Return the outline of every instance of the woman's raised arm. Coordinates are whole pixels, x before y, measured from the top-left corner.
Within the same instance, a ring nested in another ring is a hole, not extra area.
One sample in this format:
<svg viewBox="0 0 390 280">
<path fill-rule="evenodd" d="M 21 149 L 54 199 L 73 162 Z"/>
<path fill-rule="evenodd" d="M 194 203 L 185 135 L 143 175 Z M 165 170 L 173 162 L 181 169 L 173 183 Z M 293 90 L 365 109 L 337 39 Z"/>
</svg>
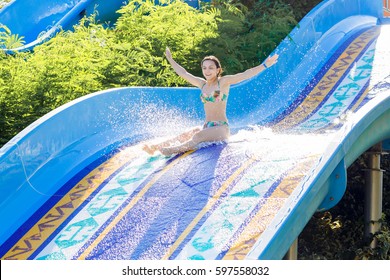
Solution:
<svg viewBox="0 0 390 280">
<path fill-rule="evenodd" d="M 272 56 L 267 58 L 263 63 L 255 67 L 249 69 L 241 73 L 240 73 L 233 75 L 227 75 L 222 78 L 224 83 L 231 84 L 235 84 L 251 78 L 258 74 L 264 70 L 270 67 L 276 63 L 277 63 L 278 58 L 278 54 L 276 54 Z"/>
<path fill-rule="evenodd" d="M 167 46 L 165 53 L 165 55 L 167 59 L 177 74 L 181 77 L 187 81 L 191 84 L 197 87 L 202 87 L 205 82 L 205 80 L 199 77 L 197 77 L 187 72 L 187 70 L 177 63 L 172 57 L 172 55 L 169 48 Z"/>
</svg>

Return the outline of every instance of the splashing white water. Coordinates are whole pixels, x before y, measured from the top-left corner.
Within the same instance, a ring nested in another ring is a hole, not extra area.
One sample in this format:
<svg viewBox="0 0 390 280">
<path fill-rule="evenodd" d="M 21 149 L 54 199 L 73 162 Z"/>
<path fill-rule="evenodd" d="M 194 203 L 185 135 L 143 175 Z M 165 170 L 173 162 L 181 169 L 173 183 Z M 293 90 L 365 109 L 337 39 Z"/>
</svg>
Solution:
<svg viewBox="0 0 390 280">
<path fill-rule="evenodd" d="M 262 160 L 278 161 L 295 159 L 298 160 L 313 155 L 318 155 L 324 152 L 331 138 L 335 135 L 331 133 L 325 134 L 316 134 L 312 133 L 302 134 L 284 134 L 273 132 L 272 129 L 258 126 L 251 126 L 250 129 L 245 129 L 241 130 L 236 134 L 231 136 L 231 138 L 227 141 L 233 145 L 236 143 L 241 143 L 241 149 L 245 149 L 246 154 L 250 157 L 258 158 Z"/>
</svg>

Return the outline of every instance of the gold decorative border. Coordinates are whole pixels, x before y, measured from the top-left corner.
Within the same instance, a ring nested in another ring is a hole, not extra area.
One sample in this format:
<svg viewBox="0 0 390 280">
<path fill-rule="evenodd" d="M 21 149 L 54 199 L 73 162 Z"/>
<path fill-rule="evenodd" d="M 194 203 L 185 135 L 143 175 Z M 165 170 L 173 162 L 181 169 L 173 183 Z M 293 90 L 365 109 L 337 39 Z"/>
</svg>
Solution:
<svg viewBox="0 0 390 280">
<path fill-rule="evenodd" d="M 195 151 L 189 151 L 174 160 L 154 176 L 142 189 L 139 194 L 132 199 L 121 211 L 115 218 L 115 219 L 108 224 L 98 238 L 93 241 L 84 251 L 78 258 L 80 260 L 84 260 L 93 250 L 104 238 L 118 223 L 126 214 L 126 213 L 130 211 L 149 189 L 167 172 L 173 167 L 181 160 L 189 155 Z"/>
<path fill-rule="evenodd" d="M 77 184 L 41 218 L 2 258 L 5 260 L 25 260 L 29 258 L 56 230 L 74 211 L 78 209 L 83 202 L 107 179 L 119 168 L 134 158 L 136 154 L 132 153 L 125 156 L 123 152 L 121 152 L 116 154 L 93 170 Z"/>
<path fill-rule="evenodd" d="M 360 54 L 371 40 L 378 36 L 381 28 L 375 27 L 364 32 L 352 42 L 338 58 L 304 100 L 297 108 L 273 127 L 277 130 L 284 130 L 290 128 L 304 120 L 309 114 L 313 112 L 328 94 L 329 92 L 335 85 L 346 73 L 352 62 L 355 61 Z"/>
<path fill-rule="evenodd" d="M 265 203 L 258 212 L 253 216 L 248 224 L 240 234 L 223 258 L 226 260 L 237 260 L 244 259 L 251 249 L 274 218 L 276 214 L 284 204 L 286 200 L 292 193 L 298 185 L 307 174 L 319 157 L 319 156 L 310 156 L 301 162 L 292 170 L 289 173 L 282 181 L 274 191 L 271 196 L 267 198 Z"/>
</svg>

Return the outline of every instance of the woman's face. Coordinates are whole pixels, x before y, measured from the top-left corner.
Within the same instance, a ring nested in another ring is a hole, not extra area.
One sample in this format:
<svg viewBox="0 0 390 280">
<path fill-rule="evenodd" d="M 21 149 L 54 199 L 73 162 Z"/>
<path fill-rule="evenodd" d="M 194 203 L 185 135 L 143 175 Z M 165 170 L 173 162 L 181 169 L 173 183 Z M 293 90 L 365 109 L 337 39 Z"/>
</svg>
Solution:
<svg viewBox="0 0 390 280">
<path fill-rule="evenodd" d="M 219 71 L 219 67 L 218 69 L 214 61 L 210 60 L 204 60 L 202 66 L 202 71 L 203 75 L 206 79 L 207 80 L 212 80 L 218 77 Z"/>
</svg>

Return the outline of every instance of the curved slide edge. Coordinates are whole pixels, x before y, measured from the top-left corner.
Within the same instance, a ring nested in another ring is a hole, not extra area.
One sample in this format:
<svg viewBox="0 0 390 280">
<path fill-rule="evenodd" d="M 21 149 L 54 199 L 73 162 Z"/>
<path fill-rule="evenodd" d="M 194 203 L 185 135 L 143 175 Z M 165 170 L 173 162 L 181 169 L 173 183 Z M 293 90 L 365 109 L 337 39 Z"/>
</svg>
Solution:
<svg viewBox="0 0 390 280">
<path fill-rule="evenodd" d="M 262 239 L 254 248 L 251 253 L 254 256 L 260 256 L 260 259 L 279 259 L 283 258 L 284 254 L 299 235 L 310 219 L 316 211 L 321 210 L 321 206 L 330 203 L 333 205 L 339 201 L 333 201 L 335 192 L 340 192 L 339 200 L 344 193 L 346 185 L 346 170 L 361 154 L 374 145 L 382 141 L 390 139 L 390 126 L 388 125 L 390 118 L 390 90 L 387 90 L 371 101 L 355 114 L 351 120 L 336 135 L 328 147 L 321 160 L 320 164 L 313 169 L 310 173 L 309 179 L 293 193 L 272 223 L 262 235 Z"/>
<path fill-rule="evenodd" d="M 149 136 L 145 130 L 144 114 L 150 114 L 150 110 L 155 110 L 155 104 L 144 102 L 142 108 L 137 104 L 142 96 L 147 96 L 149 100 L 156 100 L 162 96 L 168 97 L 160 99 L 160 103 L 170 107 L 169 111 L 176 110 L 175 115 L 181 115 L 185 118 L 184 112 L 179 108 L 190 101 L 191 94 L 181 94 L 188 91 L 197 94 L 196 90 L 191 89 L 145 88 L 124 88 L 103 91 L 84 97 L 69 103 L 55 110 L 33 123 L 0 149 L 0 215 L 4 226 L 1 227 L 0 240 L 4 242 L 3 235 L 12 229 L 16 230 L 21 223 L 45 201 L 81 170 L 96 160 L 109 154 L 121 146 L 139 141 Z M 183 98 L 175 101 L 170 98 L 172 93 Z M 14 213 L 11 219 L 6 213 Z M 19 206 L 23 204 L 23 209 Z"/>
<path fill-rule="evenodd" d="M 242 92 L 246 93 L 247 98 L 228 103 L 231 123 L 241 126 L 249 123 L 263 125 L 268 125 L 277 122 L 287 114 L 291 106 L 299 96 L 308 83 L 313 80 L 314 76 L 333 55 L 335 50 L 358 31 L 377 25 L 382 14 L 382 5 L 378 1 L 372 2 L 366 0 L 354 1 L 339 1 L 331 0 L 322 2 L 305 16 L 291 32 L 272 53 L 279 53 L 279 62 L 267 71 L 247 82 L 232 88 L 231 95 Z"/>
<path fill-rule="evenodd" d="M 123 0 L 106 1 L 98 0 L 80 0 L 76 1 L 70 0 L 44 0 L 40 1 L 26 0 L 19 0 L 12 2 L 0 10 L 0 23 L 6 26 L 11 30 L 12 34 L 17 34 L 24 37 L 25 45 L 12 49 L 1 49 L 5 52 L 11 54 L 16 52 L 32 50 L 36 46 L 51 38 L 62 29 L 67 30 L 71 29 L 82 18 L 86 15 L 88 16 L 92 14 L 96 11 L 98 20 L 102 22 L 113 22 L 120 16 L 115 12 L 124 4 Z"/>
</svg>

